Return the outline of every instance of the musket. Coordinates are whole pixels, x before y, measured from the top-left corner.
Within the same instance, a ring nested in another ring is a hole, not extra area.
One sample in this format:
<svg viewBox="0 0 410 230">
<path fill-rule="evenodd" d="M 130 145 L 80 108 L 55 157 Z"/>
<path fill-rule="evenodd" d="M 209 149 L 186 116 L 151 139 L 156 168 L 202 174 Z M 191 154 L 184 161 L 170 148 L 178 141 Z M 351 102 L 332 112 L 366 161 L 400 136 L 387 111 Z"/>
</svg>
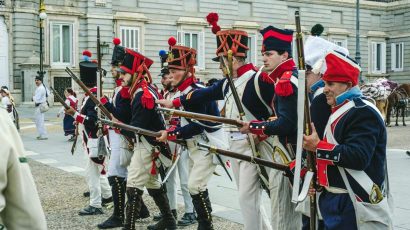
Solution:
<svg viewBox="0 0 410 230">
<path fill-rule="evenodd" d="M 85 84 L 73 73 L 69 67 L 66 67 L 65 71 L 69 74 L 72 79 L 78 84 L 89 97 L 96 105 L 107 118 L 112 119 L 112 115 L 111 114 L 93 94 Z"/>
<path fill-rule="evenodd" d="M 304 97 L 304 102 L 298 101 L 298 106 L 303 105 L 304 114 L 303 125 L 304 135 L 311 135 L 311 121 L 309 101 L 307 86 L 304 74 L 305 68 L 305 64 L 303 42 L 303 37 L 301 29 L 300 16 L 299 11 L 295 11 L 296 33 L 296 42 L 298 54 L 298 63 L 299 69 L 303 76 L 301 80 L 305 80 L 302 84 L 303 88 L 299 89 L 304 91 L 300 98 Z M 308 171 L 313 175 L 309 185 L 310 190 L 316 190 L 316 161 L 314 152 L 307 151 L 307 163 Z M 317 211 L 316 208 L 317 207 L 316 192 L 310 195 L 310 230 L 315 230 L 316 228 Z M 302 135 L 298 134 L 298 143 L 297 160 L 301 161 L 301 155 Z M 295 175 L 295 179 L 299 177 L 299 173 L 297 169 Z M 294 186 L 299 186 L 299 184 L 295 184 Z M 294 197 L 291 198 L 294 200 Z"/>
<path fill-rule="evenodd" d="M 171 116 L 176 116 L 183 117 L 196 120 L 199 120 L 212 122 L 226 124 L 232 125 L 238 127 L 242 127 L 241 123 L 234 119 L 231 119 L 223 117 L 215 116 L 204 114 L 197 113 L 179 110 L 164 108 L 161 107 L 157 108 L 158 111 Z"/>
<path fill-rule="evenodd" d="M 230 88 L 235 102 L 237 106 L 239 112 L 240 118 L 242 121 L 242 117 L 245 116 L 245 113 L 241 102 L 237 92 L 233 80 L 233 75 L 232 77 L 233 71 L 232 65 L 233 61 L 233 54 L 232 50 L 229 50 L 227 56 L 228 61 L 224 56 L 221 56 L 222 63 L 223 65 L 227 76 L 226 77 L 228 81 L 228 84 Z"/>
<path fill-rule="evenodd" d="M 71 108 L 71 106 L 67 105 L 63 99 L 59 94 L 54 88 L 50 86 L 50 88 L 53 92 L 54 95 L 58 102 L 59 101 L 63 106 L 66 110 L 67 110 Z M 74 133 L 74 138 L 71 150 L 72 155 L 74 155 L 74 154 L 76 147 L 78 136 L 78 125 L 76 125 L 75 134 Z"/>
<path fill-rule="evenodd" d="M 99 75 L 98 73 L 97 84 L 97 100 L 99 101 L 101 100 L 102 92 L 102 73 L 101 62 L 102 60 L 100 46 L 100 29 L 98 25 L 97 28 L 97 68 Z M 97 136 L 102 136 L 103 134 L 103 127 L 101 123 L 98 123 L 98 128 L 99 132 L 98 132 Z M 97 116 L 100 120 L 102 118 L 101 115 L 101 110 L 97 110 Z"/>
<path fill-rule="evenodd" d="M 66 110 L 70 109 L 71 108 L 70 106 L 66 104 L 64 100 L 54 88 L 50 86 L 50 88 L 52 91 L 54 95 L 58 102 L 60 102 Z"/>
<path fill-rule="evenodd" d="M 143 135 L 153 137 L 161 137 L 161 133 L 137 127 L 122 123 L 112 121 L 104 119 L 99 119 L 99 121 L 103 124 L 107 125 L 111 127 L 128 131 L 141 135 Z M 182 140 L 175 140 L 171 142 L 174 142 L 183 146 L 186 146 L 186 141 Z"/>
<path fill-rule="evenodd" d="M 245 116 L 245 114 L 242 103 L 239 97 L 235 86 L 233 80 L 233 52 L 232 50 L 228 50 L 227 57 L 228 61 L 224 56 L 221 56 L 221 61 L 224 71 L 225 72 L 226 72 L 228 84 L 232 94 L 239 113 L 239 117 L 242 121 Z M 261 167 L 258 166 L 257 168 L 259 175 L 259 179 L 261 180 L 261 184 L 262 188 L 266 191 L 268 195 L 270 195 L 268 177 L 269 179 L 269 177 L 265 168 Z M 248 139 L 250 143 L 252 151 L 252 152 L 255 156 L 259 157 L 260 155 L 257 150 L 257 148 L 253 138 L 252 135 L 248 134 Z"/>
<path fill-rule="evenodd" d="M 210 153 L 218 154 L 229 157 L 237 159 L 256 164 L 277 170 L 285 172 L 286 175 L 290 175 L 290 167 L 284 164 L 277 163 L 260 158 L 250 156 L 241 154 L 227 150 L 220 149 L 216 147 L 201 143 L 198 143 L 198 146 L 204 148 L 208 149 Z"/>
</svg>

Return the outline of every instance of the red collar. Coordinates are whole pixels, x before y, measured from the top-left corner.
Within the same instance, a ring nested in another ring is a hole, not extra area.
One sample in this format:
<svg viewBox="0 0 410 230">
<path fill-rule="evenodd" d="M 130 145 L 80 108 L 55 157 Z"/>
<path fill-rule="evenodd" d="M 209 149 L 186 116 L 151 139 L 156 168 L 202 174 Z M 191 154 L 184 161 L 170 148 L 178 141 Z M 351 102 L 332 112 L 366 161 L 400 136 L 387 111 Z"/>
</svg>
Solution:
<svg viewBox="0 0 410 230">
<path fill-rule="evenodd" d="M 289 71 L 293 71 L 296 67 L 296 65 L 293 59 L 291 58 L 283 62 L 278 65 L 269 75 L 271 78 L 276 80 L 277 79 L 281 78 L 284 72 Z"/>
<path fill-rule="evenodd" d="M 247 63 L 249 64 L 246 64 L 240 67 L 237 71 L 237 76 L 238 78 L 250 70 L 253 70 L 257 71 L 255 67 L 252 63 Z"/>
<path fill-rule="evenodd" d="M 344 102 L 332 108 L 331 107 L 332 113 L 333 114 L 335 112 L 344 105 L 349 102 L 349 100 L 345 100 Z"/>
<path fill-rule="evenodd" d="M 115 82 L 117 87 L 121 86 L 122 80 L 120 79 L 116 79 Z"/>
<path fill-rule="evenodd" d="M 178 85 L 178 90 L 182 92 L 183 91 L 187 88 L 192 84 L 196 82 L 196 80 L 194 76 L 192 76 L 188 78 L 184 80 L 184 81 L 179 87 Z"/>
</svg>

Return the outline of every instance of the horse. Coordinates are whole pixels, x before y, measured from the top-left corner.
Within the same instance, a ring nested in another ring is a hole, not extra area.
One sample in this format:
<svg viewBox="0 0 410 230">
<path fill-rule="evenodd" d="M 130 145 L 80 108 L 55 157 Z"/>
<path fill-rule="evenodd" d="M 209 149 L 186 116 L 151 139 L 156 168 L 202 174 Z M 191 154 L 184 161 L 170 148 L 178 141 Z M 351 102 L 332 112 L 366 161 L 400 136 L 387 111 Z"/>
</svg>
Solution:
<svg viewBox="0 0 410 230">
<path fill-rule="evenodd" d="M 403 126 L 406 126 L 405 121 L 405 114 L 408 103 L 409 105 L 410 97 L 409 99 L 410 93 L 410 84 L 403 84 L 399 86 L 387 97 L 388 102 L 387 115 L 386 122 L 386 126 L 390 126 L 390 118 L 393 108 L 395 109 L 396 113 L 396 122 L 395 126 L 398 126 L 398 118 L 401 111 Z"/>
<path fill-rule="evenodd" d="M 372 103 L 374 100 L 374 103 L 382 115 L 384 120 L 386 120 L 386 117 L 388 105 L 388 101 L 387 99 L 391 92 L 396 88 L 398 84 L 385 78 L 380 78 L 375 81 L 375 82 L 362 85 L 360 88 L 363 94 L 366 98 L 371 99 Z"/>
<path fill-rule="evenodd" d="M 387 112 L 389 103 L 388 99 L 378 99 L 380 100 L 375 100 L 375 103 L 374 103 L 380 112 L 384 120 L 386 120 L 387 116 Z"/>
</svg>

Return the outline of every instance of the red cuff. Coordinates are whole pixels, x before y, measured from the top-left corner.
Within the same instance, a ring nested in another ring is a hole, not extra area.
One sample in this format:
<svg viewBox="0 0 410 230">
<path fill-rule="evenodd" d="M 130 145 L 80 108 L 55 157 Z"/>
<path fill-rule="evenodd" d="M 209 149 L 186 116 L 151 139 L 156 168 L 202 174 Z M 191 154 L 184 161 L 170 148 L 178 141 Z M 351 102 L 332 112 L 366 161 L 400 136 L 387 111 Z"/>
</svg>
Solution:
<svg viewBox="0 0 410 230">
<path fill-rule="evenodd" d="M 83 124 L 84 120 L 85 120 L 85 116 L 81 114 L 78 114 L 75 119 L 76 122 Z"/>
<path fill-rule="evenodd" d="M 334 144 L 332 144 L 322 140 L 322 141 L 319 142 L 316 148 L 318 149 L 316 150 L 321 150 L 330 151 L 334 149 L 336 145 Z"/>
<path fill-rule="evenodd" d="M 181 102 L 180 98 L 177 98 L 172 101 L 174 108 L 182 107 L 180 106 L 182 105 Z"/>
<path fill-rule="evenodd" d="M 174 131 L 176 128 L 176 126 L 171 126 L 170 128 L 166 130 L 168 134 L 167 136 L 167 140 L 169 141 L 173 141 L 177 139 L 178 132 L 174 132 Z"/>
<path fill-rule="evenodd" d="M 101 101 L 102 105 L 106 105 L 104 104 L 108 103 L 108 99 L 106 97 L 102 97 L 101 99 L 100 97 L 100 103 Z"/>
<path fill-rule="evenodd" d="M 261 136 L 266 136 L 266 133 L 265 135 L 264 131 L 266 127 L 264 123 L 266 123 L 263 121 L 254 120 L 250 122 L 249 127 L 251 133 Z"/>
</svg>

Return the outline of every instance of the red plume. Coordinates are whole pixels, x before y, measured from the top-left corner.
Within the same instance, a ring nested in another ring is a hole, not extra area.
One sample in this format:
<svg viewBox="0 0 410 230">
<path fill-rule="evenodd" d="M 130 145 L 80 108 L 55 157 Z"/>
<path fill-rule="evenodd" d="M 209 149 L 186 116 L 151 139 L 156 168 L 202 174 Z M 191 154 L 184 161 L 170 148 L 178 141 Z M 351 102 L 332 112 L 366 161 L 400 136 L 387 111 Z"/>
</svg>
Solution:
<svg viewBox="0 0 410 230">
<path fill-rule="evenodd" d="M 209 13 L 206 17 L 207 20 L 210 25 L 214 25 L 218 22 L 219 18 L 218 14 L 213 12 Z"/>
<path fill-rule="evenodd" d="M 168 40 L 168 42 L 169 46 L 173 46 L 176 45 L 176 41 L 177 42 L 175 38 L 176 37 L 170 37 Z"/>
<path fill-rule="evenodd" d="M 113 41 L 114 45 L 119 45 L 121 42 L 122 41 L 118 38 L 114 38 Z"/>
<path fill-rule="evenodd" d="M 220 26 L 217 25 L 212 27 L 212 32 L 215 34 L 219 31 L 221 30 Z"/>
<path fill-rule="evenodd" d="M 219 17 L 217 13 L 212 12 L 210 13 L 206 16 L 207 22 L 208 20 L 209 25 L 212 25 L 212 32 L 215 34 L 219 31 L 221 30 L 220 26 L 217 25 L 217 23 L 219 19 Z"/>
<path fill-rule="evenodd" d="M 92 56 L 92 53 L 88 50 L 84 50 L 82 54 L 82 55 L 90 57 Z"/>
</svg>

